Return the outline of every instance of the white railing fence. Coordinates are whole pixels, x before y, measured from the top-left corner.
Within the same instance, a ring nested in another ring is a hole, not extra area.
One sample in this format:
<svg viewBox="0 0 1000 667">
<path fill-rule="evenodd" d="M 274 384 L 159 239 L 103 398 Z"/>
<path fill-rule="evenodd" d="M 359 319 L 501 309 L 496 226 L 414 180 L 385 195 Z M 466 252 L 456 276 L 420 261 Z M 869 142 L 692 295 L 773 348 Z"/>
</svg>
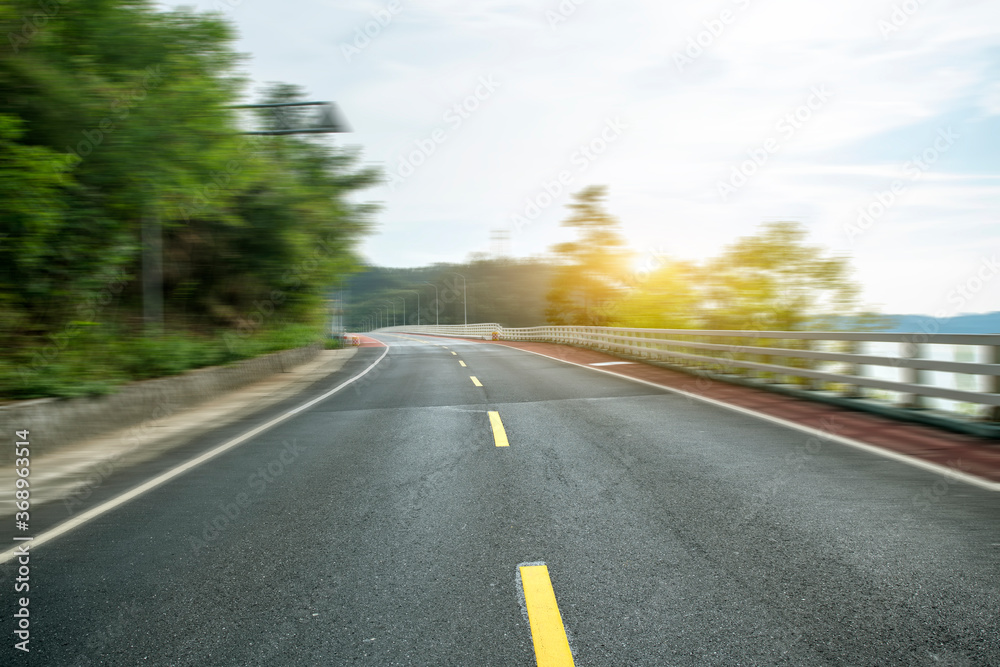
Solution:
<svg viewBox="0 0 1000 667">
<path fill-rule="evenodd" d="M 624 357 L 666 364 L 688 371 L 743 383 L 761 384 L 819 398 L 840 397 L 929 413 L 940 411 L 973 419 L 991 427 L 980 432 L 991 436 L 1000 421 L 1000 334 L 956 334 L 702 330 L 559 326 L 504 328 L 495 322 L 464 325 L 435 325 L 387 327 L 378 332 L 407 332 L 484 339 L 549 342 L 589 348 Z"/>
</svg>

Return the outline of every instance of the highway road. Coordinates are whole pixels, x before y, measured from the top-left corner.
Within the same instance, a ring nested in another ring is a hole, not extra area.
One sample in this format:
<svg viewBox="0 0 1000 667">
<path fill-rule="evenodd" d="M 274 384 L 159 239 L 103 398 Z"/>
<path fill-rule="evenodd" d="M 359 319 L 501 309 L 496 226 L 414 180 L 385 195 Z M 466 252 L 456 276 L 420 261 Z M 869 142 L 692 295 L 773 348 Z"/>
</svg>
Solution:
<svg viewBox="0 0 1000 667">
<path fill-rule="evenodd" d="M 385 347 L 365 347 L 339 372 L 292 400 L 200 438 L 154 463 L 114 475 L 74 517 L 282 415 L 368 369 L 356 382 L 172 478 L 30 550 L 30 654 L 14 650 L 16 559 L 2 564 L 6 623 L 0 663 L 40 665 L 536 665 L 567 665 L 1000 665 L 1000 494 L 940 477 L 934 473 L 653 387 L 504 346 L 419 336 L 385 335 Z M 33 514 L 36 537 L 67 519 L 64 507 L 52 505 Z"/>
</svg>

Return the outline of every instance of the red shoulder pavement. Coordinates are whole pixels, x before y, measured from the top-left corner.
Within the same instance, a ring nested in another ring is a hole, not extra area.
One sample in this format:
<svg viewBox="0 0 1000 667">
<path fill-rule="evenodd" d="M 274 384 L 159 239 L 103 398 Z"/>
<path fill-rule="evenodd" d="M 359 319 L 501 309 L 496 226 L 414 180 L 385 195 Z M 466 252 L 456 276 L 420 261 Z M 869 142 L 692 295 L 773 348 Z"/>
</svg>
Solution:
<svg viewBox="0 0 1000 667">
<path fill-rule="evenodd" d="M 1000 440 L 961 434 L 934 427 L 911 423 L 860 411 L 796 398 L 764 390 L 703 378 L 640 362 L 597 366 L 601 370 L 701 396 L 872 446 L 939 465 L 948 469 L 994 482 L 1000 482 Z M 550 343 L 498 341 L 484 341 L 488 344 L 505 345 L 584 366 L 623 361 L 616 357 L 592 350 Z"/>
</svg>

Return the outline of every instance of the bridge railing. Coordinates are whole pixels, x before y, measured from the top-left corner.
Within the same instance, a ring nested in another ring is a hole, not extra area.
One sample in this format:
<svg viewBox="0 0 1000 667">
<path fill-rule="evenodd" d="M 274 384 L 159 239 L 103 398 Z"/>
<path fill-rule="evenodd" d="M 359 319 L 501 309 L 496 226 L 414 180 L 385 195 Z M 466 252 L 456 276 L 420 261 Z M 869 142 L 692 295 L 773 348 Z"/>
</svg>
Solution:
<svg viewBox="0 0 1000 667">
<path fill-rule="evenodd" d="M 504 328 L 495 323 L 460 325 L 390 327 L 379 331 L 402 331 L 450 336 L 566 344 L 607 352 L 618 356 L 666 364 L 698 374 L 825 397 L 850 398 L 917 410 L 942 409 L 989 423 L 1000 421 L 1000 334 L 962 334 L 705 330 L 562 326 Z M 971 347 L 964 361 L 952 360 L 940 351 L 947 346 Z"/>
</svg>

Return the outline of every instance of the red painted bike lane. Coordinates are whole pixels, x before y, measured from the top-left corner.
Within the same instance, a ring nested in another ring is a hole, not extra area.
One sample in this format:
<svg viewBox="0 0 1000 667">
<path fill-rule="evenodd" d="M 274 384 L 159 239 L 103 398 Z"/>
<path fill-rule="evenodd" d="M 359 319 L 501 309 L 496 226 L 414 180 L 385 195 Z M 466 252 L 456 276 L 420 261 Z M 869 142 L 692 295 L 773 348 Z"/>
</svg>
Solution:
<svg viewBox="0 0 1000 667">
<path fill-rule="evenodd" d="M 796 398 L 769 391 L 694 376 L 681 372 L 639 362 L 624 362 L 620 358 L 596 351 L 551 343 L 496 341 L 464 339 L 482 343 L 508 346 L 567 362 L 652 383 L 663 387 L 693 394 L 814 429 L 831 436 L 844 438 L 927 462 L 993 482 L 1000 482 L 1000 440 L 961 434 L 934 427 L 900 421 L 866 412 Z"/>
</svg>

